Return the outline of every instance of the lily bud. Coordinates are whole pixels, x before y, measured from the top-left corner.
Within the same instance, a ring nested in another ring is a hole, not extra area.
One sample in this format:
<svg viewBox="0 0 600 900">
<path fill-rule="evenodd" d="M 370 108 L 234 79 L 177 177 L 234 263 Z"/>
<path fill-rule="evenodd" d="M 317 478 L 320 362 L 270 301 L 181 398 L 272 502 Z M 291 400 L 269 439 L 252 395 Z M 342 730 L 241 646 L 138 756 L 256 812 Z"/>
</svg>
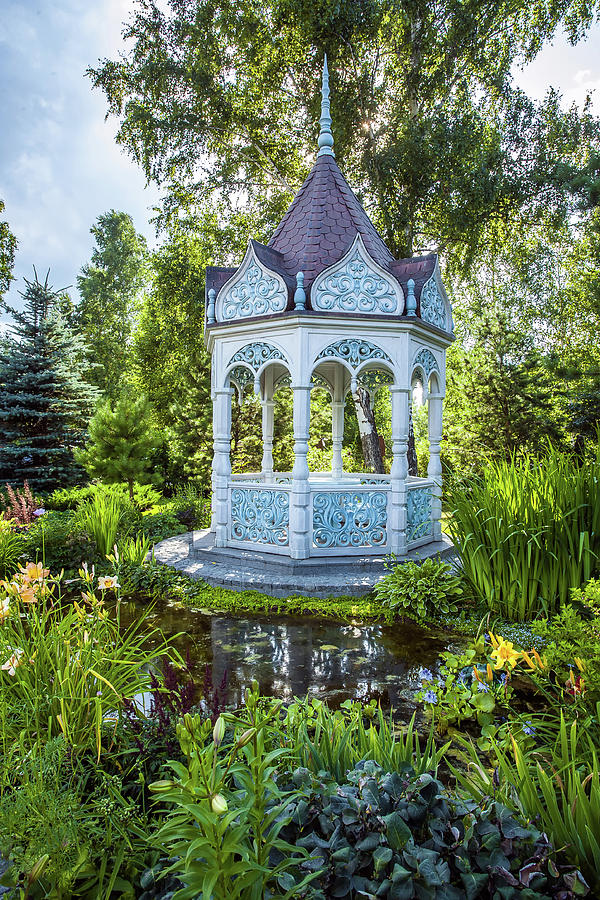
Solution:
<svg viewBox="0 0 600 900">
<path fill-rule="evenodd" d="M 238 749 L 243 747 L 249 743 L 255 733 L 255 728 L 250 728 L 245 731 L 237 741 L 237 745 Z"/>
<path fill-rule="evenodd" d="M 213 731 L 213 739 L 215 746 L 219 746 L 222 741 L 225 734 L 225 723 L 222 717 L 223 716 L 219 716 L 215 724 Z"/>
<path fill-rule="evenodd" d="M 149 785 L 150 790 L 156 793 L 165 793 L 171 791 L 175 786 L 175 782 L 171 780 L 159 780 Z"/>
<path fill-rule="evenodd" d="M 31 885 L 40 878 L 50 858 L 49 854 L 45 854 L 37 860 L 27 877 L 28 883 Z"/>
<path fill-rule="evenodd" d="M 222 815 L 227 812 L 228 808 L 227 802 L 221 794 L 218 794 L 211 798 L 211 808 L 213 812 L 219 815 Z"/>
</svg>

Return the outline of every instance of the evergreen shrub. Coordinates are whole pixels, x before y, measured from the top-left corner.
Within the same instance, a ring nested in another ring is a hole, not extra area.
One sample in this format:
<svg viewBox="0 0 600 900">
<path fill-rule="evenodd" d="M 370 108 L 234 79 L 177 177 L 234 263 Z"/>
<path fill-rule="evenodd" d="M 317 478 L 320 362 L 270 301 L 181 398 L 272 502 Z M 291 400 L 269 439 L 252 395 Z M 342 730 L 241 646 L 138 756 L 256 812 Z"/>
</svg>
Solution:
<svg viewBox="0 0 600 900">
<path fill-rule="evenodd" d="M 56 489 L 45 499 L 44 506 L 48 509 L 63 511 L 76 509 L 82 501 L 89 500 L 101 493 L 111 494 L 120 497 L 125 503 L 129 498 L 128 485 L 124 483 L 110 484 L 97 483 L 78 487 Z M 141 511 L 145 511 L 160 503 L 162 499 L 162 494 L 149 484 L 140 484 L 136 482 L 133 486 L 134 498 L 134 503 Z"/>
</svg>

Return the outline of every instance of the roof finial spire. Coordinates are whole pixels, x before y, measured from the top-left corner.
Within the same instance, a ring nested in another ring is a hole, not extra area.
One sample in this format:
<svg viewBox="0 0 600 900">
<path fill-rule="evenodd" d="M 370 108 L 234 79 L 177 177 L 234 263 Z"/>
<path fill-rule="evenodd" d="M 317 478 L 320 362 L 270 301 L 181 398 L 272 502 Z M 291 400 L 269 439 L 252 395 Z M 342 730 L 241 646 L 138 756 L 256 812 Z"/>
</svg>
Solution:
<svg viewBox="0 0 600 900">
<path fill-rule="evenodd" d="M 318 141 L 319 150 L 317 156 L 330 155 L 335 156 L 333 149 L 333 138 L 331 129 L 332 121 L 330 113 L 330 101 L 329 78 L 327 63 L 327 57 L 325 53 L 324 60 L 322 78 L 322 96 L 320 126 L 320 133 Z"/>
</svg>

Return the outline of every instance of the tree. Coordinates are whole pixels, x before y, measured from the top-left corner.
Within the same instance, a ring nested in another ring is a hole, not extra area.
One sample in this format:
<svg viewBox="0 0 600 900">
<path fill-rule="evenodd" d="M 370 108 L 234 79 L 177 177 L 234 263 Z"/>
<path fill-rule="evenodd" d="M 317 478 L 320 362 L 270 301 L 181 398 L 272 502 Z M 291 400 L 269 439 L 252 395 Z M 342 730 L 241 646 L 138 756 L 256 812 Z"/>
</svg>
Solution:
<svg viewBox="0 0 600 900">
<path fill-rule="evenodd" d="M 10 230 L 8 223 L 5 221 L 0 221 L 0 300 L 2 295 L 8 291 L 12 277 L 12 271 L 14 263 L 15 252 L 17 244 L 16 239 Z M 0 214 L 4 211 L 5 207 L 4 201 L 0 200 Z"/>
<path fill-rule="evenodd" d="M 77 282 L 81 298 L 76 310 L 76 317 L 90 347 L 95 363 L 100 365 L 89 375 L 102 391 L 110 397 L 116 396 L 124 376 L 130 367 L 132 336 L 139 308 L 140 296 L 146 273 L 147 248 L 145 238 L 136 232 L 130 214 L 111 210 L 99 217 L 91 230 L 96 242 L 90 263 L 83 266 Z"/>
<path fill-rule="evenodd" d="M 318 131 L 318 78 L 323 50 L 328 52 L 334 100 L 334 133 L 337 158 L 396 256 L 408 256 L 424 247 L 453 248 L 459 243 L 465 260 L 472 260 L 489 218 L 512 216 L 525 205 L 546 209 L 551 201 L 562 203 L 565 193 L 549 190 L 571 166 L 573 202 L 578 192 L 576 173 L 585 163 L 585 140 L 579 119 L 554 127 L 555 103 L 536 105 L 511 87 L 511 69 L 516 63 L 532 59 L 563 20 L 574 42 L 592 21 L 595 5 L 562 0 L 553 3 L 497 0 L 427 2 L 423 0 L 367 0 L 342 4 L 328 0 L 279 0 L 224 3 L 144 0 L 137 3 L 124 34 L 132 46 L 118 61 L 104 60 L 89 72 L 95 86 L 105 91 L 110 113 L 120 118 L 119 139 L 149 178 L 167 190 L 167 209 L 180 206 L 183 196 L 203 198 L 214 192 L 235 208 L 242 191 L 249 210 L 267 209 L 275 222 L 306 174 Z M 563 161 L 545 153 L 548 134 L 560 134 L 573 148 Z"/>
<path fill-rule="evenodd" d="M 76 452 L 76 459 L 86 470 L 90 476 L 99 478 L 110 483 L 126 482 L 128 484 L 130 501 L 134 502 L 134 483 L 143 479 L 151 464 L 150 456 L 156 442 L 152 429 L 149 414 L 148 401 L 143 395 L 136 396 L 127 390 L 113 405 L 109 399 L 101 403 L 90 423 L 89 432 L 89 440 L 86 447 Z"/>
<path fill-rule="evenodd" d="M 36 272 L 34 281 L 25 280 L 24 307 L 22 311 L 6 306 L 14 321 L 14 327 L 0 355 L 0 481 L 20 482 L 26 479 L 38 490 L 48 490 L 77 478 L 79 471 L 74 463 L 73 450 L 82 440 L 88 422 L 98 398 L 98 391 L 84 380 L 83 374 L 87 366 L 87 351 L 81 336 L 73 331 L 63 313 L 66 298 L 49 285 L 47 276 L 43 283 L 39 281 Z"/>
</svg>

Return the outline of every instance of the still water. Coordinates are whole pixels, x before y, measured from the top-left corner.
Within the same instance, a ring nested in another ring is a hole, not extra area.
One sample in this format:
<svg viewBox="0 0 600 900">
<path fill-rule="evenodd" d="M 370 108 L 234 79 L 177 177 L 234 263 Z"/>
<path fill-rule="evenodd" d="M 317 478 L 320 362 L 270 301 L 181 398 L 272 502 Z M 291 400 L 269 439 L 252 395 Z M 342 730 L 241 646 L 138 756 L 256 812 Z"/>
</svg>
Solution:
<svg viewBox="0 0 600 900">
<path fill-rule="evenodd" d="M 224 700 L 229 703 L 238 704 L 251 680 L 256 678 L 263 694 L 287 700 L 308 695 L 325 700 L 334 707 L 346 699 L 378 700 L 384 708 L 396 710 L 400 717 L 409 716 L 415 708 L 414 695 L 420 686 L 419 672 L 422 667 L 436 669 L 440 653 L 447 649 L 458 649 L 459 643 L 455 640 L 449 642 L 447 633 L 426 631 L 413 624 L 373 625 L 347 624 L 305 617 L 263 617 L 241 618 L 188 609 L 174 604 L 158 601 L 150 614 L 148 625 L 160 628 L 167 637 L 175 637 L 174 643 L 183 657 L 189 650 L 194 678 L 201 687 L 208 664 L 214 686 L 226 684 Z M 122 608 L 122 621 L 124 625 L 136 618 L 141 608 L 134 603 L 125 603 Z"/>
</svg>

